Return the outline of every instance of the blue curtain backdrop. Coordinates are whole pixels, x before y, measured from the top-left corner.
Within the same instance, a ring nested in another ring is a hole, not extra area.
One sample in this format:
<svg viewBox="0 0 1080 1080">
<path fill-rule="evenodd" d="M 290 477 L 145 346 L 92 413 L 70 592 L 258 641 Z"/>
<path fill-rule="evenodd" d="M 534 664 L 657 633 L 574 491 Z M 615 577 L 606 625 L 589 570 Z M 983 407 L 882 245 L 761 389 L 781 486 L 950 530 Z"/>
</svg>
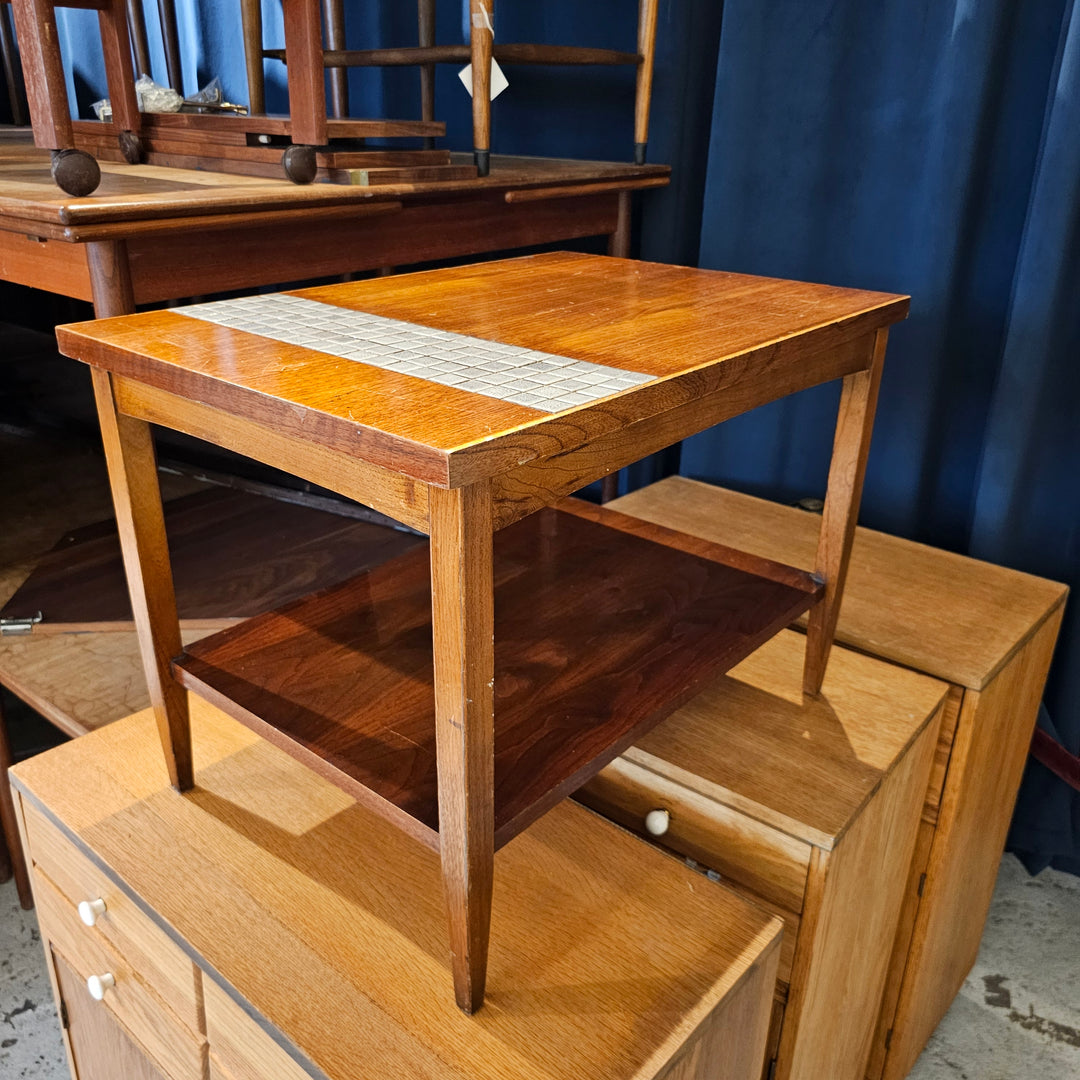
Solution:
<svg viewBox="0 0 1080 1080">
<path fill-rule="evenodd" d="M 650 158 L 675 166 L 672 187 L 642 197 L 638 236 L 644 258 L 910 293 L 912 317 L 892 333 L 861 518 L 868 525 L 1080 585 L 1080 15 L 1075 0 L 661 0 Z M 633 76 L 629 70 L 515 68 L 493 114 L 495 152 L 627 159 L 631 149 Z M 686 442 L 680 462 L 684 473 L 783 500 L 822 493 L 837 391 L 826 387 L 760 410 Z M 497 38 L 633 47 L 637 0 L 595 0 L 588 4 L 498 2 Z M 1034 867 L 1051 859 L 1080 872 L 1080 797 L 1034 762 L 1026 777 L 1010 842 Z M 186 92 L 219 74 L 231 100 L 246 100 L 237 3 L 180 0 Z M 1080 607 L 1073 603 L 1066 619 L 1041 722 L 1073 753 L 1080 751 Z M 354 113 L 418 116 L 417 76 L 406 69 L 351 73 Z M 350 47 L 414 43 L 416 11 L 411 3 L 352 3 L 346 6 Z M 81 110 L 102 90 L 93 13 L 72 11 L 65 13 L 63 37 Z M 438 113 L 447 121 L 449 146 L 470 147 L 469 100 L 450 67 L 438 72 Z M 462 4 L 442 1 L 438 12 L 440 42 L 463 39 Z M 270 109 L 286 109 L 283 68 L 267 63 Z M 281 44 L 280 0 L 264 0 L 267 45 Z M 628 475 L 632 485 L 651 478 L 657 466 L 645 464 Z M 152 73 L 164 79 L 160 49 Z M 152 39 L 156 5 L 147 5 Z"/>
</svg>

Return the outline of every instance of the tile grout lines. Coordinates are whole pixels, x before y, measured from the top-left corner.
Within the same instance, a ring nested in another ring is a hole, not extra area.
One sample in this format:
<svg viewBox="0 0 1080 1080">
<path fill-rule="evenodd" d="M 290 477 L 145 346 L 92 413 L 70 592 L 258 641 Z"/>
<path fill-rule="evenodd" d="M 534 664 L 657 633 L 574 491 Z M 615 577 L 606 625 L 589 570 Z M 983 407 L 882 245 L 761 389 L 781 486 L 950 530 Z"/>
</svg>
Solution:
<svg viewBox="0 0 1080 1080">
<path fill-rule="evenodd" d="M 402 321 L 287 294 L 269 294 L 174 308 L 172 312 L 291 345 L 297 345 L 372 366 L 548 412 L 577 407 L 653 380 L 654 376 L 565 357 Z"/>
</svg>

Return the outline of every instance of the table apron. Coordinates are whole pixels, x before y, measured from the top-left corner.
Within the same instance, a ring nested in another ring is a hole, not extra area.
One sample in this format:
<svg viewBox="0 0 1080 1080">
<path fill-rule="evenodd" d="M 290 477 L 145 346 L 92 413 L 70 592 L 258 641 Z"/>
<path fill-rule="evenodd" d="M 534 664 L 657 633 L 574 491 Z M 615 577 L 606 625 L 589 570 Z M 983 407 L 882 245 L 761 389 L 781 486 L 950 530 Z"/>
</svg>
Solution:
<svg viewBox="0 0 1080 1080">
<path fill-rule="evenodd" d="M 691 396 L 681 404 L 653 414 L 580 445 L 567 446 L 565 450 L 532 459 L 492 478 L 495 528 L 503 528 L 613 472 L 721 422 L 802 389 L 839 378 L 867 368 L 874 342 L 873 333 L 828 345 L 812 354 L 802 353 L 795 363 L 773 365 L 768 378 L 736 380 L 699 396 Z M 813 368 L 813 376 L 808 379 L 807 368 Z"/>
<path fill-rule="evenodd" d="M 111 377 L 116 404 L 121 413 L 173 429 L 251 458 L 334 491 L 427 534 L 428 528 L 428 485 L 363 460 L 299 439 L 258 423 L 115 374 Z"/>
<path fill-rule="evenodd" d="M 127 242 L 137 304 L 146 304 L 167 299 L 312 279 L 344 273 L 415 264 L 615 232 L 618 222 L 618 196 L 616 192 L 523 204 L 508 204 L 500 198 L 474 198 L 452 202 L 407 203 L 399 213 L 381 216 L 295 222 L 263 228 L 209 233 L 181 233 L 151 238 L 133 238 Z"/>
</svg>

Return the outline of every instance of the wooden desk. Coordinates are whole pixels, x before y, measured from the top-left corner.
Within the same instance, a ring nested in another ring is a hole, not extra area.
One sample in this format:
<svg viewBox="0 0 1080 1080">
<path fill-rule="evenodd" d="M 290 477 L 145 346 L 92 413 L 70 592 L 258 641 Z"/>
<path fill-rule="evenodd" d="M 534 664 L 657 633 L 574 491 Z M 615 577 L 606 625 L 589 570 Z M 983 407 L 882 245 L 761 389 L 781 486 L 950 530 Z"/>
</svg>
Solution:
<svg viewBox="0 0 1080 1080">
<path fill-rule="evenodd" d="M 59 327 L 61 350 L 91 365 L 133 604 L 171 780 L 182 791 L 194 784 L 184 687 L 196 690 L 442 854 L 459 1006 L 470 1012 L 483 1002 L 494 853 L 705 684 L 810 608 L 804 686 L 811 696 L 820 690 L 846 570 L 888 327 L 907 313 L 903 297 L 563 253 Z M 330 487 L 430 535 L 430 563 L 420 548 L 335 590 L 207 639 L 176 660 L 181 646 L 149 432 L 150 420 L 204 438 Z M 696 542 L 580 503 L 528 517 L 605 474 L 705 427 L 803 387 L 838 378 L 843 389 L 818 559 L 812 575 Z M 498 645 L 494 643 L 494 605 L 501 605 Z"/>
<path fill-rule="evenodd" d="M 32 147 L 28 133 L 0 138 L 0 279 L 93 302 L 98 317 L 134 312 L 136 305 L 380 268 L 421 263 L 593 236 L 609 236 L 611 254 L 629 256 L 630 192 L 668 184 L 669 167 L 493 156 L 490 176 L 467 181 L 356 187 L 320 183 L 301 188 L 289 182 L 189 170 L 102 162 L 102 184 L 92 196 L 76 199 L 58 190 L 49 176 L 49 153 Z"/>
<path fill-rule="evenodd" d="M 200 787 L 184 798 L 164 784 L 153 718 L 149 711 L 35 757 L 14 769 L 46 955 L 72 1061 L 72 1075 L 84 1080 L 358 1080 L 753 1080 L 760 1072 L 781 931 L 781 921 L 568 801 L 508 847 L 499 863 L 493 910 L 492 987 L 488 1008 L 471 1018 L 454 1007 L 444 944 L 444 910 L 437 856 L 263 740 L 199 700 L 192 710 Z M 104 908 L 85 926 L 76 906 L 96 900 Z M 102 1000 L 91 1000 L 86 981 L 95 975 Z"/>
</svg>

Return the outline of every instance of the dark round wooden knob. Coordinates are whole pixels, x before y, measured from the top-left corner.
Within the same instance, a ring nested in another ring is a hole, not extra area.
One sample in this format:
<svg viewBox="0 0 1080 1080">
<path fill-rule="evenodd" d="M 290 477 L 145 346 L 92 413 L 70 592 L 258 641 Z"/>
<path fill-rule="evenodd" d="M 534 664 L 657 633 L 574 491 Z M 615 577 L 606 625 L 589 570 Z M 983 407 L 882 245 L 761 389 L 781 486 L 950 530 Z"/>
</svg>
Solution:
<svg viewBox="0 0 1080 1080">
<path fill-rule="evenodd" d="M 69 194 L 78 197 L 89 195 L 98 187 L 101 177 L 99 165 L 91 155 L 83 151 L 74 149 L 66 149 L 53 152 L 51 170 L 52 178 L 59 188 Z"/>
<path fill-rule="evenodd" d="M 287 177 L 295 184 L 309 184 L 314 180 L 317 172 L 317 162 L 314 148 L 306 145 L 291 145 L 284 150 L 282 157 L 282 167 Z"/>
<path fill-rule="evenodd" d="M 140 164 L 143 160 L 143 148 L 141 140 L 137 134 L 125 130 L 120 133 L 118 138 L 121 151 L 126 161 L 132 165 Z"/>
</svg>

